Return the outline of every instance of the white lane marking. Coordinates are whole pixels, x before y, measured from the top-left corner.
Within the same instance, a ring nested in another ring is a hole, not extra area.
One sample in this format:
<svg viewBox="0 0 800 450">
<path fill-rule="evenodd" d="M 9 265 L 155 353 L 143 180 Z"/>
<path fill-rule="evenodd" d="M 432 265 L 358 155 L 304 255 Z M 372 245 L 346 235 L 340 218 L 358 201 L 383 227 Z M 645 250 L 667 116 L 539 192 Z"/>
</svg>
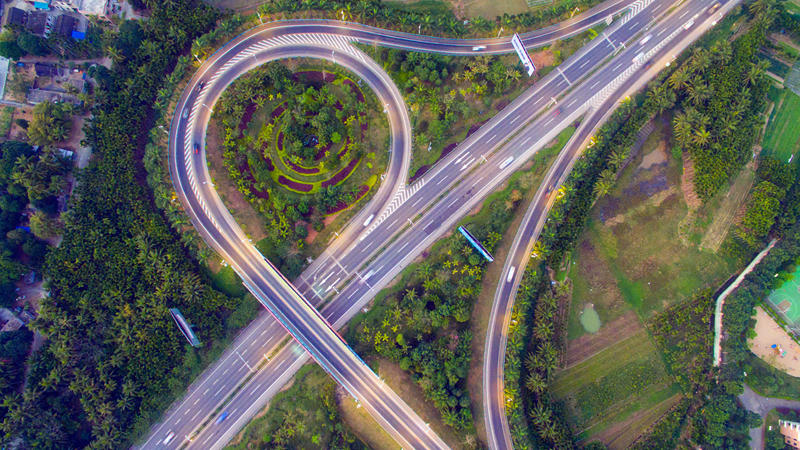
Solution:
<svg viewBox="0 0 800 450">
<path fill-rule="evenodd" d="M 411 206 L 414 207 L 421 201 L 425 199 L 424 198 L 423 196 L 420 196 L 417 200 L 412 203 Z"/>
<path fill-rule="evenodd" d="M 521 116 L 517 115 L 512 119 L 511 118 L 510 124 L 513 125 L 520 117 Z"/>
<path fill-rule="evenodd" d="M 395 219 L 392 223 L 388 225 L 388 228 L 391 228 L 398 222 L 399 218 L 397 219 Z"/>
<path fill-rule="evenodd" d="M 447 177 L 443 176 L 434 184 L 438 185 L 444 181 L 445 181 L 446 178 Z"/>
</svg>

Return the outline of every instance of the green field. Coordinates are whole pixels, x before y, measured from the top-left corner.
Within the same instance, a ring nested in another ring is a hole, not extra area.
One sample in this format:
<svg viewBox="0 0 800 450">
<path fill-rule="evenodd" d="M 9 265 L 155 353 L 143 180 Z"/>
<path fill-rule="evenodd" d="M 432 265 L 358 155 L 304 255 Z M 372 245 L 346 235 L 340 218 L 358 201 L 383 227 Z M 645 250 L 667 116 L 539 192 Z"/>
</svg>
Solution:
<svg viewBox="0 0 800 450">
<path fill-rule="evenodd" d="M 643 413 L 671 398 L 680 391 L 678 386 L 667 373 L 660 355 L 646 332 L 642 330 L 637 333 L 605 349 L 588 359 L 559 373 L 556 377 L 551 389 L 552 394 L 560 400 L 565 401 L 570 422 L 581 439 L 587 439 L 602 432 L 615 424 L 628 419 L 637 413 Z"/>
<path fill-rule="evenodd" d="M 574 339 L 586 333 L 579 317 L 587 304 L 593 304 L 602 324 L 607 324 L 631 309 L 644 318 L 673 304 L 686 300 L 700 287 L 713 286 L 729 277 L 732 262 L 719 253 L 700 249 L 700 243 L 714 217 L 723 213 L 722 209 L 739 207 L 716 200 L 690 215 L 681 191 L 681 162 L 669 154 L 664 138 L 669 129 L 657 127 L 645 143 L 638 156 L 633 158 L 610 193 L 595 205 L 589 225 L 578 243 L 569 275 L 573 283 L 573 294 L 568 325 L 568 339 Z"/>
<path fill-rule="evenodd" d="M 800 149 L 800 96 L 787 89 L 783 89 L 778 97 L 769 121 L 763 143 L 763 147 L 769 154 L 782 161 L 787 161 L 792 155 L 796 155 Z"/>
</svg>

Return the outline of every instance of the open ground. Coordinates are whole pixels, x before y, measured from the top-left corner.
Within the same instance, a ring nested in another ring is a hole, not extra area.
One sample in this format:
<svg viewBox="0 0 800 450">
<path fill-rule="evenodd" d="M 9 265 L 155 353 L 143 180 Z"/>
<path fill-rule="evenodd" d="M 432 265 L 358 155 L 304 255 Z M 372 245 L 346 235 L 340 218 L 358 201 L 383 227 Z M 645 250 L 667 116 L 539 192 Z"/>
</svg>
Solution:
<svg viewBox="0 0 800 450">
<path fill-rule="evenodd" d="M 770 365 L 796 377 L 800 377 L 800 345 L 792 339 L 789 335 L 760 305 L 756 310 L 756 324 L 754 329 L 756 336 L 748 341 L 748 345 L 751 351 Z"/>
</svg>

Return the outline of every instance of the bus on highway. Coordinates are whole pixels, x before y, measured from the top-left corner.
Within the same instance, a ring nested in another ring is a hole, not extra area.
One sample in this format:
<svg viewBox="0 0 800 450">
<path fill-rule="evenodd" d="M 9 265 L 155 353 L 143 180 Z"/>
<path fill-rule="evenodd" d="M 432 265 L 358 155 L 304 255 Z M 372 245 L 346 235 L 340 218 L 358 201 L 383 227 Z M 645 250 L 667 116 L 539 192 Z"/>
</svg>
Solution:
<svg viewBox="0 0 800 450">
<path fill-rule="evenodd" d="M 510 156 L 502 162 L 499 166 L 500 169 L 503 169 L 509 165 L 514 160 L 514 156 Z"/>
</svg>

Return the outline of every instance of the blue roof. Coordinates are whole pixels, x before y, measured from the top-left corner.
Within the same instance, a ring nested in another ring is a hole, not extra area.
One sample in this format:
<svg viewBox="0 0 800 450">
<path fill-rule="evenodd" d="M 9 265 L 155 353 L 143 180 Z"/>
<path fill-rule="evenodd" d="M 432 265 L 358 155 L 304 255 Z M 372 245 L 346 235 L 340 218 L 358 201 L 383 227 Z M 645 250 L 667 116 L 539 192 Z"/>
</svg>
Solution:
<svg viewBox="0 0 800 450">
<path fill-rule="evenodd" d="M 50 10 L 50 7 L 48 2 L 40 1 L 34 1 L 34 7 L 38 9 L 46 10 Z"/>
<path fill-rule="evenodd" d="M 71 37 L 76 40 L 82 40 L 86 38 L 86 36 L 85 32 L 73 31 L 71 33 Z"/>
</svg>

